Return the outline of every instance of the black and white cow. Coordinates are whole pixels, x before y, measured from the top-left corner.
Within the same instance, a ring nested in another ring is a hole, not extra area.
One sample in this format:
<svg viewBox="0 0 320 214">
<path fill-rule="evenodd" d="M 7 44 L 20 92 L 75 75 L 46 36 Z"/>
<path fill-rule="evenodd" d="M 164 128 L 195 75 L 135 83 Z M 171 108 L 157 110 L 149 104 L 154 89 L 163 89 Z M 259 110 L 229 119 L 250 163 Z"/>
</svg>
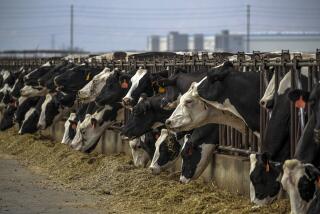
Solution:
<svg viewBox="0 0 320 214">
<path fill-rule="evenodd" d="M 76 93 L 89 82 L 90 82 L 93 77 L 98 74 L 101 70 L 94 68 L 91 67 L 85 64 L 83 64 L 72 68 L 65 72 L 59 75 L 54 78 L 54 82 L 59 91 L 66 92 L 64 93 L 72 92 L 76 92 Z"/>
<path fill-rule="evenodd" d="M 17 108 L 16 105 L 12 104 L 11 104 L 7 106 L 3 113 L 0 123 L 0 130 L 3 131 L 4 131 L 14 126 L 14 114 Z"/>
<path fill-rule="evenodd" d="M 304 163 L 295 159 L 285 161 L 283 168 L 284 174 L 281 181 L 283 187 L 287 192 L 289 196 L 290 200 L 291 212 L 293 214 L 315 214 L 320 212 L 320 197 L 319 193 L 320 175 L 320 171 L 313 165 L 309 163 Z"/>
<path fill-rule="evenodd" d="M 102 72 L 93 77 L 93 79 L 88 83 L 80 90 L 79 90 L 77 95 L 79 100 L 82 102 L 91 102 L 95 100 L 95 99 L 99 94 L 103 88 L 105 84 L 107 79 L 113 72 L 111 72 L 109 68 L 105 68 Z"/>
<path fill-rule="evenodd" d="M 105 82 L 105 85 L 97 97 L 95 102 L 100 106 L 100 110 L 91 115 L 86 115 L 86 116 L 82 123 L 78 126 L 76 135 L 72 142 L 72 146 L 78 150 L 87 151 L 95 146 L 106 129 L 106 128 L 116 122 L 122 122 L 124 119 L 124 109 L 121 104 L 121 100 L 124 95 L 128 90 L 128 87 L 124 87 L 122 83 L 127 83 L 129 76 L 127 75 L 123 75 L 123 73 L 117 70 L 113 70 L 111 75 L 109 75 Z"/>
<path fill-rule="evenodd" d="M 258 72 L 242 72 L 236 71 L 231 62 L 226 62 L 223 64 L 216 67 L 211 71 L 198 84 L 192 84 L 188 92 L 185 93 L 181 98 L 179 104 L 169 119 L 166 120 L 166 126 L 171 129 L 177 131 L 184 131 L 189 130 L 211 123 L 222 124 L 232 126 L 241 132 L 245 131 L 246 124 L 255 134 L 259 136 L 259 116 L 260 112 L 259 105 L 259 91 L 260 85 Z"/>
<path fill-rule="evenodd" d="M 40 115 L 41 110 L 41 106 L 45 99 L 45 97 L 43 96 L 39 98 L 37 104 L 33 107 L 30 108 L 26 113 L 23 121 L 18 133 L 21 135 L 27 133 L 35 133 L 38 129 L 38 127 L 37 126 Z"/>
<path fill-rule="evenodd" d="M 129 90 L 122 100 L 123 101 L 123 105 L 127 107 L 131 107 L 135 105 L 138 101 L 141 94 L 144 93 L 149 97 L 154 95 L 158 93 L 159 85 L 158 87 L 157 81 L 160 77 L 164 77 L 164 78 L 168 77 L 168 71 L 164 71 L 156 74 L 153 74 L 145 69 L 141 68 L 140 67 L 132 77 L 131 80 L 131 86 Z"/>
<path fill-rule="evenodd" d="M 123 97 L 128 91 L 131 84 L 130 79 L 132 77 L 131 74 L 122 73 L 122 72 L 116 70 L 114 71 L 113 71 L 111 76 L 110 76 L 106 79 L 105 84 L 100 93 L 96 98 L 95 101 L 98 106 L 111 105 L 109 104 L 120 102 Z"/>
<path fill-rule="evenodd" d="M 134 138 L 139 137 L 152 129 L 156 128 L 164 124 L 165 120 L 172 114 L 172 110 L 164 110 L 161 106 L 161 101 L 164 96 L 160 94 L 152 97 L 142 97 L 137 105 L 135 105 L 131 114 L 127 122 L 121 131 L 126 136 L 130 138 Z"/>
<path fill-rule="evenodd" d="M 19 129 L 22 125 L 23 121 L 25 118 L 26 113 L 33 107 L 38 103 L 39 99 L 39 97 L 35 96 L 37 97 L 20 97 L 18 101 L 18 105 L 17 109 L 15 113 L 15 121 L 18 123 L 19 127 Z"/>
<path fill-rule="evenodd" d="M 48 93 L 46 96 L 44 101 L 41 106 L 41 111 L 39 119 L 37 124 L 39 129 L 42 130 L 54 124 L 59 120 L 61 119 L 63 115 L 67 114 L 67 113 L 70 109 L 71 108 L 61 105 L 61 104 L 58 99 L 59 96 L 56 94 Z M 71 105 L 72 106 L 74 102 L 74 99 Z M 57 94 L 61 93 L 63 92 L 57 92 L 59 93 Z"/>
<path fill-rule="evenodd" d="M 158 130 L 153 130 L 149 132 L 148 132 L 140 137 L 129 141 L 129 145 L 131 149 L 134 165 L 138 167 L 146 167 L 149 161 L 153 158 L 155 150 L 155 144 L 160 135 L 160 131 Z"/>
<path fill-rule="evenodd" d="M 179 157 L 182 146 L 185 141 L 184 137 L 186 133 L 182 133 L 178 134 L 172 132 L 166 129 L 162 129 L 160 135 L 155 144 L 155 151 L 150 165 L 149 168 L 153 174 L 158 174 L 162 171 L 166 170 L 170 168 L 175 164 Z"/>
<path fill-rule="evenodd" d="M 22 68 L 20 73 L 18 77 L 17 77 L 10 93 L 11 97 L 13 100 L 17 100 L 21 95 L 21 90 L 24 86 L 24 77 L 28 74 L 28 70 L 23 68 Z"/>
<path fill-rule="evenodd" d="M 90 103 L 85 103 L 87 104 L 81 104 L 78 109 L 77 112 L 74 112 L 70 113 L 69 117 L 66 121 L 64 125 L 65 129 L 64 130 L 64 134 L 61 143 L 64 144 L 70 145 L 73 139 L 76 134 L 76 130 L 78 125 L 79 124 L 84 120 L 89 104 Z"/>
<path fill-rule="evenodd" d="M 77 131 L 75 136 L 72 141 L 71 145 L 74 149 L 79 150 L 83 152 L 90 152 L 94 149 L 98 142 L 100 138 L 105 131 L 108 126 L 112 125 L 115 121 L 119 121 L 123 120 L 123 109 L 121 103 L 116 103 L 111 105 L 107 105 L 100 110 L 97 111 L 93 114 L 87 114 L 84 119 L 77 127 Z"/>
<path fill-rule="evenodd" d="M 292 101 L 297 102 L 309 102 L 310 104 L 311 114 L 300 139 L 297 145 L 294 157 L 297 160 L 289 160 L 283 165 L 284 174 L 281 181 L 283 187 L 289 194 L 292 213 L 307 213 L 308 208 L 316 196 L 316 189 L 315 182 L 318 182 L 320 174 L 318 170 L 316 170 L 320 165 L 320 146 L 319 142 L 320 114 L 320 83 L 317 83 L 312 89 L 311 93 L 301 90 L 294 90 L 290 92 L 289 96 Z"/>
<path fill-rule="evenodd" d="M 217 124 L 209 124 L 202 127 L 195 129 L 184 144 L 181 151 L 182 163 L 181 171 L 180 182 L 184 183 L 188 183 L 189 181 L 197 179 L 207 167 L 214 151 L 219 142 L 219 128 Z"/>
<path fill-rule="evenodd" d="M 26 75 L 24 77 L 24 86 L 20 91 L 21 95 L 26 97 L 39 96 L 45 96 L 47 92 L 47 90 L 46 88 L 39 85 L 38 79 L 40 78 L 48 72 L 53 68 L 52 64 L 49 62 L 46 63 L 40 67 L 32 71 Z"/>
<path fill-rule="evenodd" d="M 64 60 L 62 62 L 56 65 L 51 69 L 43 75 L 40 77 L 38 79 L 39 86 L 41 86 L 47 89 L 47 91 L 51 92 L 55 90 L 54 79 L 57 76 L 63 73 L 68 71 L 70 69 L 75 66 L 73 63 L 69 63 L 68 61 Z"/>
<path fill-rule="evenodd" d="M 260 102 L 263 107 L 265 103 L 269 103 L 268 107 L 273 110 L 265 131 L 265 136 L 262 142 L 261 150 L 262 154 L 252 154 L 250 157 L 251 164 L 250 173 L 250 187 L 251 201 L 257 204 L 261 205 L 270 203 L 280 196 L 281 196 L 281 187 L 280 182 L 282 174 L 282 165 L 284 161 L 290 158 L 290 100 L 288 96 L 291 88 L 291 71 L 289 71 L 280 82 L 278 90 L 274 95 L 268 90 L 274 91 L 274 81 L 271 80 L 263 97 Z M 302 72 L 301 81 L 301 85 L 305 90 L 307 87 L 307 72 Z"/>
<path fill-rule="evenodd" d="M 0 108 L 5 108 L 8 104 L 12 102 L 13 100 L 11 96 L 11 92 L 15 82 L 19 75 L 23 70 L 24 69 L 21 69 L 17 71 L 11 71 L 3 70 L 0 74 L 2 77 L 1 87 L 0 92 Z"/>
</svg>

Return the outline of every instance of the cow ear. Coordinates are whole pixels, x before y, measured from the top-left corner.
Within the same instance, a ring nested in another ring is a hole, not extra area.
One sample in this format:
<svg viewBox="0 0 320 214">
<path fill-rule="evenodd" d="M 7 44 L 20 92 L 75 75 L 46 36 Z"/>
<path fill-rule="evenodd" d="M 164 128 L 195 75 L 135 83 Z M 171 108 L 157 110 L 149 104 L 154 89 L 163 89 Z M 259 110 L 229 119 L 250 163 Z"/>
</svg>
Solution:
<svg viewBox="0 0 320 214">
<path fill-rule="evenodd" d="M 227 69 L 228 68 L 233 68 L 233 63 L 231 61 L 228 61 L 224 62 L 222 67 Z"/>
<path fill-rule="evenodd" d="M 172 78 L 163 78 L 159 80 L 158 81 L 158 85 L 162 87 L 172 86 L 176 84 L 177 77 L 175 76 Z"/>
<path fill-rule="evenodd" d="M 300 97 L 304 100 L 302 101 L 308 102 L 310 93 L 307 91 L 302 90 L 298 89 L 293 89 L 295 90 L 291 90 L 288 94 L 289 99 L 294 102 L 300 99 Z"/>
<path fill-rule="evenodd" d="M 227 61 L 221 67 L 217 68 L 215 68 L 207 73 L 208 80 L 211 82 L 220 81 L 224 80 L 229 74 L 230 72 L 230 68 L 234 67 L 233 66 L 233 64 L 231 62 Z"/>
<path fill-rule="evenodd" d="M 187 71 L 186 70 L 181 68 L 177 68 L 174 72 L 174 74 L 183 73 L 187 73 Z"/>
<path fill-rule="evenodd" d="M 320 177 L 320 172 L 316 167 L 311 164 L 305 164 L 305 171 L 308 177 L 313 181 L 318 180 L 318 177 Z"/>
</svg>

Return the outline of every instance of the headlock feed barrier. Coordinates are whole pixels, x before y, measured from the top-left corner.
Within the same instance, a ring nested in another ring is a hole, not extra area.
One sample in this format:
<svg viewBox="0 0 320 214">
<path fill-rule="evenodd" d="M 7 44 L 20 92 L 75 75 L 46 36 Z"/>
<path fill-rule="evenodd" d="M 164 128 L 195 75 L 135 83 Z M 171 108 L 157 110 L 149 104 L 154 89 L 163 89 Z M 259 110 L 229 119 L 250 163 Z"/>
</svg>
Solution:
<svg viewBox="0 0 320 214">
<path fill-rule="evenodd" d="M 263 96 L 273 71 L 275 75 L 275 92 L 277 91 L 281 80 L 285 73 L 291 71 L 291 86 L 295 89 L 300 87 L 299 83 L 302 69 L 307 70 L 308 76 L 308 91 L 311 91 L 314 83 L 312 79 L 320 77 L 320 51 L 318 48 L 316 53 L 290 53 L 287 49 L 277 53 L 272 53 L 258 52 L 248 53 L 238 52 L 237 54 L 229 53 L 205 53 L 207 52 L 187 54 L 161 53 L 157 54 L 147 53 L 128 56 L 125 54 L 113 53 L 113 57 L 98 56 L 86 58 L 82 57 L 71 57 L 67 59 L 77 63 L 87 63 L 91 66 L 99 68 L 109 67 L 111 69 L 118 68 L 127 71 L 134 71 L 140 67 L 144 67 L 150 72 L 155 73 L 166 70 L 171 73 L 178 68 L 182 68 L 189 72 L 196 72 L 202 70 L 207 70 L 227 60 L 231 60 L 239 72 L 255 72 L 260 71 L 260 97 Z M 225 153 L 237 155 L 247 155 L 261 150 L 261 143 L 264 138 L 264 132 L 269 119 L 268 114 L 264 108 L 260 107 L 260 138 L 247 128 L 244 133 L 240 133 L 233 128 L 225 125 L 220 125 L 219 130 L 219 151 Z M 32 69 L 40 66 L 49 60 L 54 64 L 61 62 L 62 58 L 0 58 L 0 68 L 11 69 L 17 69 L 23 66 L 28 69 Z M 291 103 L 290 110 L 290 143 L 290 154 L 293 156 L 295 148 L 301 134 L 302 126 L 299 115 L 299 110 L 296 109 L 294 103 Z M 308 104 L 305 110 L 306 114 L 310 115 L 310 110 Z M 128 115 L 129 111 L 124 113 Z"/>
</svg>

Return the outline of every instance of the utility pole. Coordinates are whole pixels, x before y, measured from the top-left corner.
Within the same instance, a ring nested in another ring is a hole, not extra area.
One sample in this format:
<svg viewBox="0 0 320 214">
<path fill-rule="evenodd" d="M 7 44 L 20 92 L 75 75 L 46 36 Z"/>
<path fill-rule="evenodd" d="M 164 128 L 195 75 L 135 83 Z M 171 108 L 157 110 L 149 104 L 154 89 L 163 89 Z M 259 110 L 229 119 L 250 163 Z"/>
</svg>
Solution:
<svg viewBox="0 0 320 214">
<path fill-rule="evenodd" d="M 51 34 L 51 49 L 54 50 L 55 48 L 55 34 Z"/>
<path fill-rule="evenodd" d="M 74 17 L 72 16 L 74 16 L 73 11 L 73 4 L 71 5 L 70 18 L 70 51 L 72 54 L 73 50 L 73 35 L 74 37 L 73 32 L 74 34 L 73 29 L 74 25 L 73 21 Z"/>
<path fill-rule="evenodd" d="M 248 3 L 246 12 L 247 14 L 247 27 L 246 31 L 247 29 L 246 38 L 247 36 L 246 41 L 246 52 L 250 52 L 250 6 Z"/>
</svg>

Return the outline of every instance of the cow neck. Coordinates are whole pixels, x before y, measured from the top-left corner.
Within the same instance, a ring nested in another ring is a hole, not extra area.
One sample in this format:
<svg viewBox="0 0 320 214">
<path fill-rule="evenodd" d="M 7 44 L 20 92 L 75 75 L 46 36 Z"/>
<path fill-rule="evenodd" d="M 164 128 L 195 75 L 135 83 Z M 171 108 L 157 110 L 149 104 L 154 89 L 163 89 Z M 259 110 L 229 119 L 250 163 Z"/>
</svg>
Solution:
<svg viewBox="0 0 320 214">
<path fill-rule="evenodd" d="M 297 145 L 294 157 L 299 160 L 305 163 L 310 163 L 316 166 L 316 167 L 320 167 L 320 159 L 318 153 L 319 155 L 320 149 L 320 144 L 317 144 L 314 139 L 314 130 L 316 122 L 315 114 L 312 113 L 300 138 Z"/>
<path fill-rule="evenodd" d="M 231 110 L 225 107 L 225 106 L 213 101 L 210 101 L 205 99 L 200 96 L 199 95 L 197 91 L 197 87 L 192 87 L 191 90 L 192 96 L 194 96 L 201 100 L 203 103 L 205 108 L 211 107 L 214 110 L 209 112 L 212 114 L 208 116 L 208 121 L 204 124 L 201 125 L 205 125 L 208 123 L 213 123 L 225 125 L 230 126 L 234 128 L 240 132 L 244 134 L 246 133 L 246 129 L 247 125 L 245 120 L 242 117 L 242 116 L 236 113 L 229 111 Z"/>
</svg>

